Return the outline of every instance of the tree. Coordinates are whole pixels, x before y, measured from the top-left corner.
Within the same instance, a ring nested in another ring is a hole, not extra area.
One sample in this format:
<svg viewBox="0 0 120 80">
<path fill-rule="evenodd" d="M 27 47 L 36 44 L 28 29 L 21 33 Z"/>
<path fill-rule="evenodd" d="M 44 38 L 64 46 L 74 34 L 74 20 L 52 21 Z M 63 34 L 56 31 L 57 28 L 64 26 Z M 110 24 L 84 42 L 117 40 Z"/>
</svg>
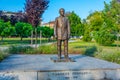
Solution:
<svg viewBox="0 0 120 80">
<path fill-rule="evenodd" d="M 114 26 L 114 27 L 111 28 L 114 28 L 114 33 L 117 36 L 117 41 L 119 41 L 119 35 L 118 34 L 120 34 L 120 3 L 119 0 L 112 0 L 110 4 L 104 3 L 105 4 L 105 9 L 103 10 L 105 17 L 108 17 L 107 21 L 109 26 L 111 26 L 111 25 Z M 117 45 L 117 46 L 119 46 Z M 110 18 L 110 19 L 109 18 Z M 108 20 L 109 19 L 109 20 Z"/>
<path fill-rule="evenodd" d="M 120 2 L 117 0 L 112 0 L 110 4 L 109 3 L 110 7 L 110 10 L 108 11 L 110 15 L 111 16 L 113 21 L 114 21 L 115 25 L 115 27 L 117 30 L 117 34 L 120 34 Z M 117 40 L 119 40 L 119 36 L 117 36 Z"/>
<path fill-rule="evenodd" d="M 16 16 L 17 23 L 18 22 L 24 22 L 28 23 L 26 14 L 21 11 L 18 11 L 15 16 Z"/>
<path fill-rule="evenodd" d="M 88 32 L 86 31 L 90 31 L 89 32 L 96 41 L 98 43 L 102 45 L 109 45 L 113 43 L 115 39 L 116 30 L 118 29 L 119 30 L 116 23 L 120 22 L 119 21 L 116 16 L 117 14 L 118 16 L 120 12 L 118 11 L 120 11 L 119 8 L 120 8 L 117 1 L 115 0 L 111 0 L 113 1 L 109 4 L 108 4 L 104 2 L 105 6 L 104 10 L 102 11 L 96 11 L 88 16 L 87 19 L 88 23 L 87 21 L 87 27 L 85 33 L 87 36 Z"/>
<path fill-rule="evenodd" d="M 0 19 L 0 36 L 2 37 L 2 41 L 3 39 L 2 34 L 1 36 L 3 29 L 4 31 L 5 26 L 4 25 L 4 21 Z"/>
<path fill-rule="evenodd" d="M 1 19 L 5 21 L 3 22 L 8 22 L 9 21 L 9 17 L 7 15 L 3 15 L 2 14 Z"/>
<path fill-rule="evenodd" d="M 95 11 L 90 17 L 89 15 L 87 19 L 89 22 L 89 27 L 91 32 L 94 31 L 99 31 L 100 27 L 101 28 L 104 21 L 104 19 L 102 17 L 102 13 L 97 11 Z"/>
<path fill-rule="evenodd" d="M 7 37 L 12 35 L 15 34 L 15 27 L 11 26 L 10 22 L 5 22 L 1 20 L 0 23 L 0 35 L 2 38 L 3 41 L 3 37 Z"/>
<path fill-rule="evenodd" d="M 25 10 L 27 17 L 29 23 L 32 24 L 33 28 L 34 26 L 35 28 L 36 42 L 35 42 L 37 46 L 37 30 L 36 29 L 38 28 L 36 28 L 39 24 L 40 23 L 40 19 L 42 16 L 42 15 L 47 8 L 48 6 L 49 1 L 47 0 L 26 0 L 25 9 Z M 32 31 L 32 35 L 33 37 L 33 33 Z"/>
<path fill-rule="evenodd" d="M 0 9 L 0 18 L 1 20 L 2 13 L 3 13 Z"/>
<path fill-rule="evenodd" d="M 17 23 L 17 17 L 15 15 L 11 15 L 10 18 L 11 25 L 15 26 L 14 25 Z"/>
<path fill-rule="evenodd" d="M 104 24 L 103 22 L 102 27 L 99 32 L 98 31 L 95 37 L 96 41 L 100 44 L 105 45 L 109 45 L 113 43 L 115 39 L 116 32 L 116 30 L 118 34 L 120 27 L 120 12 L 119 7 L 120 9 L 120 3 L 117 2 L 117 0 L 112 0 L 110 4 L 108 4 L 104 2 L 105 7 L 103 11 L 102 12 L 102 16 L 104 20 Z M 100 36 L 103 35 L 102 37 Z"/>
<path fill-rule="evenodd" d="M 19 22 L 15 24 L 15 27 L 17 35 L 19 35 L 21 38 L 22 41 L 23 37 L 27 37 L 30 36 L 31 32 L 33 28 L 31 27 L 33 26 L 27 23 L 21 22 Z"/>
<path fill-rule="evenodd" d="M 85 31 L 84 30 L 83 41 L 84 41 L 88 42 L 92 40 L 92 38 L 90 28 L 87 22 L 85 21 L 83 22 Z"/>
<path fill-rule="evenodd" d="M 97 31 L 95 34 L 95 38 L 96 42 L 100 44 L 101 45 L 106 45 L 104 46 L 109 45 L 111 45 L 114 41 L 114 37 L 116 36 L 109 31 L 110 30 L 104 29 L 103 30 Z"/>
<path fill-rule="evenodd" d="M 92 13 L 88 16 L 86 20 L 84 20 L 84 24 L 83 22 L 85 29 L 85 30 L 83 38 L 84 41 L 91 41 L 94 36 L 94 34 L 92 34 L 100 30 L 104 21 L 104 19 L 102 17 L 102 13 L 97 11 L 96 11 Z"/>
<path fill-rule="evenodd" d="M 84 27 L 81 22 L 81 18 L 76 14 L 73 12 L 71 12 L 68 16 L 69 22 L 70 20 L 71 32 L 71 36 L 82 36 L 84 33 Z"/>
<path fill-rule="evenodd" d="M 46 38 L 50 39 L 51 35 L 52 37 L 54 33 L 54 30 L 49 27 L 43 26 L 45 27 L 40 26 L 38 28 L 37 26 L 37 31 L 40 35 L 40 31 L 42 31 L 42 36 Z"/>
</svg>

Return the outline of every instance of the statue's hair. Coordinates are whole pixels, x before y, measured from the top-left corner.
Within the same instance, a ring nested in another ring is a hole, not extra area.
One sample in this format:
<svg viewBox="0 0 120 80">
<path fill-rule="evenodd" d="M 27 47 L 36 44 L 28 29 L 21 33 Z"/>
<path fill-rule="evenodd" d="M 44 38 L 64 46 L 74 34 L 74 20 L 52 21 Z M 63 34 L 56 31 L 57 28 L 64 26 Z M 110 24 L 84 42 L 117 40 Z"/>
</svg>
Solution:
<svg viewBox="0 0 120 80">
<path fill-rule="evenodd" d="M 65 13 L 65 9 L 64 8 L 60 8 L 59 11 L 59 13 L 62 9 Z"/>
</svg>

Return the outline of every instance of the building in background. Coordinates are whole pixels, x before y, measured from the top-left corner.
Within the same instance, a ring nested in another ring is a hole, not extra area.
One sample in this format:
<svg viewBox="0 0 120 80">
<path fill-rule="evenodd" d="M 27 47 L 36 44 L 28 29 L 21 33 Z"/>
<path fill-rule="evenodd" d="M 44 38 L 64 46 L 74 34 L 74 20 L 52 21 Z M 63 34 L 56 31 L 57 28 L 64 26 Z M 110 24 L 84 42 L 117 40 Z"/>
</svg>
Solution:
<svg viewBox="0 0 120 80">
<path fill-rule="evenodd" d="M 47 23 L 43 23 L 42 26 L 51 27 L 49 28 L 54 28 L 54 25 L 55 21 L 51 21 Z"/>
</svg>

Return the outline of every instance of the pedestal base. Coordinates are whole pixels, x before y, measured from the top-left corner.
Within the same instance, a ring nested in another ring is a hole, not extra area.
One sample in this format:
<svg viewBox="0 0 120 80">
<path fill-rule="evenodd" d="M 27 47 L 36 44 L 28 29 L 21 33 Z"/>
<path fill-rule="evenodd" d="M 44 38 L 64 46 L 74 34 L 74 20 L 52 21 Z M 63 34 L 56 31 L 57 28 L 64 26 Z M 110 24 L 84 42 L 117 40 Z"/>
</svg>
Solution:
<svg viewBox="0 0 120 80">
<path fill-rule="evenodd" d="M 75 60 L 71 58 L 67 58 L 67 59 L 63 57 L 60 59 L 56 57 L 52 57 L 51 60 L 54 62 L 75 62 Z"/>
<path fill-rule="evenodd" d="M 56 55 L 12 55 L 7 58 L 1 62 L 0 63 L 0 80 L 120 80 L 120 65 L 118 64 L 113 63 L 98 59 L 91 57 L 80 55 L 76 55 L 72 54 L 74 55 L 70 55 L 68 56 L 72 59 L 70 60 L 75 60 L 75 62 L 53 62 L 54 59 L 58 61 L 59 61 Z M 52 60 L 49 59 L 53 58 L 52 59 Z M 64 61 L 64 59 L 61 60 Z"/>
</svg>

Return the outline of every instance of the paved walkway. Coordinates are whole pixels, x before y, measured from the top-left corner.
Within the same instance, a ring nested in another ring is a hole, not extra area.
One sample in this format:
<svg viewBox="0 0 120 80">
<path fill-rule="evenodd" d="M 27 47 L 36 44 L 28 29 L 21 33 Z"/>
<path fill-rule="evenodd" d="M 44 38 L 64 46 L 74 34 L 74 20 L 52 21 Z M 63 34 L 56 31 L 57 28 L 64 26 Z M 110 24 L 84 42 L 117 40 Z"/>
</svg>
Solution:
<svg viewBox="0 0 120 80">
<path fill-rule="evenodd" d="M 41 46 L 42 45 L 49 45 L 57 42 L 48 42 L 50 43 L 38 44 L 37 43 L 37 47 Z M 8 46 L 2 46 L 1 48 L 0 46 L 0 50 L 5 50 L 9 48 Z M 30 44 L 24 45 L 22 43 L 22 46 L 28 46 L 35 47 L 35 44 L 31 45 Z M 75 42 L 75 40 L 69 40 L 69 42 Z"/>
<path fill-rule="evenodd" d="M 119 68 L 120 70 L 120 65 L 113 63 L 112 63 L 105 61 L 90 57 L 79 55 L 71 55 L 69 56 L 77 61 L 75 62 L 71 62 L 65 63 L 67 62 L 61 62 L 55 63 L 51 60 L 49 59 L 52 57 L 56 57 L 56 55 L 12 55 L 10 56 L 2 62 L 0 64 L 0 71 L 22 71 L 20 70 L 25 71 L 38 71 L 53 70 L 69 70 L 84 69 L 107 69 L 105 68 L 110 69 L 114 69 Z"/>
<path fill-rule="evenodd" d="M 120 80 L 120 65 L 97 59 L 90 57 L 79 55 L 70 55 L 71 58 L 77 61 L 75 62 L 58 62 L 54 63 L 50 58 L 52 57 L 56 57 L 56 55 L 12 55 L 10 56 L 2 62 L 0 64 L 0 80 Z"/>
</svg>

